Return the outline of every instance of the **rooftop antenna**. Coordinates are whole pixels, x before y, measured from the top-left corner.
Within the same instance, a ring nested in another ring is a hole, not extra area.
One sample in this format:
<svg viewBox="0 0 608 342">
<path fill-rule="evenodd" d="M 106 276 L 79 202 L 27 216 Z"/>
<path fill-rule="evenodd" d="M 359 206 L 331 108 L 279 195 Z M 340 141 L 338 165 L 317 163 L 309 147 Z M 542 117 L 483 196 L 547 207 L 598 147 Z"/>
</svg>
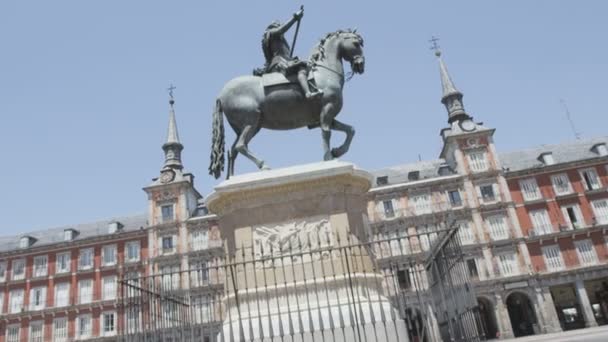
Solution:
<svg viewBox="0 0 608 342">
<path fill-rule="evenodd" d="M 561 99 L 560 98 L 560 102 L 565 112 L 566 116 L 571 128 L 572 132 L 577 140 L 579 140 L 581 139 L 581 135 L 576 129 L 573 121 L 571 117 L 570 112 L 566 103 L 565 100 Z"/>
</svg>

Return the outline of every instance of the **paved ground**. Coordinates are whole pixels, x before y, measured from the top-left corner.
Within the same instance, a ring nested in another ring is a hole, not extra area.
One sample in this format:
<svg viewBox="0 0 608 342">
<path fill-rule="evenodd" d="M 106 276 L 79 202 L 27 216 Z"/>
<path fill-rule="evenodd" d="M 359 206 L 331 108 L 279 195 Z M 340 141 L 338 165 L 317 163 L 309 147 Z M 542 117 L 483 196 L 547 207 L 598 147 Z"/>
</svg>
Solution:
<svg viewBox="0 0 608 342">
<path fill-rule="evenodd" d="M 552 334 L 547 334 L 504 340 L 502 341 L 523 342 L 531 341 L 538 342 L 544 341 L 559 342 L 575 342 L 579 341 L 592 342 L 608 342 L 608 326 L 603 326 L 601 327 L 573 330 L 565 332 Z"/>
</svg>

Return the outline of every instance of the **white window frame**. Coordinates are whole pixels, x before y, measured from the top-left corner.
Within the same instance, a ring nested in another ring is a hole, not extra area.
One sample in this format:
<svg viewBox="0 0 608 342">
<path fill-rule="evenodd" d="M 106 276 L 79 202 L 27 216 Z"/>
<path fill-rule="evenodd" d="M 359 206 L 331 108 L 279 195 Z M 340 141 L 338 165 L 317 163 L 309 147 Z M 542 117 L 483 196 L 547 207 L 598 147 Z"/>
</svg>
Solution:
<svg viewBox="0 0 608 342">
<path fill-rule="evenodd" d="M 565 265 L 561 251 L 561 250 L 558 244 L 553 244 L 555 245 L 550 245 L 542 246 L 541 250 L 546 267 L 549 272 L 559 271 L 565 269 Z"/>
<path fill-rule="evenodd" d="M 58 274 L 65 273 L 69 273 L 71 270 L 71 252 L 61 252 L 63 253 L 58 253 L 56 254 L 55 267 L 55 273 Z M 66 263 L 67 268 L 60 268 L 60 265 L 59 260 L 67 256 L 67 265 Z"/>
<path fill-rule="evenodd" d="M 384 218 L 393 218 L 396 216 L 395 201 L 392 199 L 388 199 L 381 201 L 381 205 Z"/>
<path fill-rule="evenodd" d="M 53 320 L 53 342 L 68 342 L 68 321 L 67 317 L 58 317 Z"/>
<path fill-rule="evenodd" d="M 168 255 L 173 254 L 177 252 L 177 236 L 174 234 L 170 235 L 164 235 L 159 238 L 160 252 L 161 255 Z M 169 248 L 165 249 L 164 247 L 163 240 L 166 238 L 170 238 L 172 246 L 169 250 Z"/>
<path fill-rule="evenodd" d="M 48 256 L 46 255 L 40 255 L 33 258 L 33 277 L 44 277 L 48 275 Z M 42 266 L 38 264 L 42 261 L 43 261 Z"/>
<path fill-rule="evenodd" d="M 0 261 L 0 282 L 5 282 L 7 277 L 6 278 L 7 272 L 7 261 Z"/>
<path fill-rule="evenodd" d="M 117 263 L 117 246 L 116 244 L 112 244 L 110 245 L 106 245 L 102 246 L 102 251 L 101 255 L 102 259 L 102 266 L 115 266 Z M 107 255 L 111 255 L 112 260 L 107 261 L 106 258 L 109 256 Z"/>
<path fill-rule="evenodd" d="M 489 161 L 487 157 L 487 154 L 485 150 L 478 151 L 472 151 L 467 153 L 467 157 L 470 171 L 474 173 L 484 172 L 489 169 Z"/>
<path fill-rule="evenodd" d="M 30 310 L 34 311 L 38 311 L 43 310 L 46 308 L 47 287 L 45 286 L 42 286 L 38 287 L 34 287 L 30 289 L 30 299 L 29 306 Z M 37 293 L 40 293 L 40 298 L 39 296 L 40 302 L 37 304 L 35 304 L 35 298 Z"/>
<path fill-rule="evenodd" d="M 599 262 L 596 250 L 594 245 L 591 239 L 580 240 L 574 241 L 576 251 L 579 261 L 580 266 L 586 266 L 595 265 Z"/>
<path fill-rule="evenodd" d="M 81 304 L 87 304 L 93 302 L 93 288 L 94 284 L 93 279 L 80 279 L 78 282 L 78 303 Z M 88 291 L 83 285 L 88 283 L 91 286 L 88 286 Z"/>
<path fill-rule="evenodd" d="M 105 300 L 115 300 L 117 297 L 117 277 L 114 275 L 110 276 L 106 276 L 102 278 L 102 299 Z"/>
<path fill-rule="evenodd" d="M 422 193 L 419 193 L 409 196 L 410 207 L 414 215 L 420 215 L 432 213 L 432 197 L 430 192 L 426 192 Z"/>
<path fill-rule="evenodd" d="M 496 257 L 498 262 L 500 273 L 503 277 L 515 276 L 520 274 L 520 266 L 518 260 L 518 253 L 515 251 L 511 251 L 509 252 L 505 252 L 497 254 Z M 510 259 L 511 265 L 507 265 L 502 261 L 507 261 L 505 260 Z"/>
<path fill-rule="evenodd" d="M 93 323 L 92 316 L 89 312 L 89 314 L 82 314 L 77 316 L 76 319 L 75 339 L 80 340 L 87 339 L 92 337 L 92 325 Z M 81 334 L 81 318 L 87 319 L 88 321 L 88 330 L 84 330 L 84 334 Z"/>
<path fill-rule="evenodd" d="M 553 226 L 550 219 L 549 214 L 547 210 L 543 208 L 544 209 L 532 210 L 529 211 L 529 216 L 532 223 L 535 235 L 543 235 L 550 234 L 554 232 Z"/>
<path fill-rule="evenodd" d="M 117 331 L 117 316 L 116 311 L 104 311 L 100 316 L 100 335 L 105 337 L 110 336 L 115 336 Z M 108 316 L 112 316 L 112 330 L 108 331 L 106 331 L 106 317 Z"/>
<path fill-rule="evenodd" d="M 542 194 L 535 178 L 531 177 L 532 178 L 521 179 L 519 182 L 520 188 L 524 201 L 530 201 L 542 199 Z"/>
<path fill-rule="evenodd" d="M 602 185 L 601 180 L 595 167 L 592 167 L 579 170 L 579 174 L 584 188 L 587 191 L 601 189 Z M 590 175 L 590 177 L 585 177 L 586 173 Z M 588 179 L 591 184 L 586 183 Z"/>
<path fill-rule="evenodd" d="M 551 175 L 551 182 L 556 196 L 564 195 L 572 193 L 573 191 L 572 185 L 570 181 L 569 177 L 567 173 L 561 173 L 557 174 Z"/>
<path fill-rule="evenodd" d="M 7 326 L 6 329 L 6 342 L 20 342 L 21 338 L 21 324 L 19 323 L 17 324 L 12 324 Z M 10 334 L 15 331 L 16 328 L 16 336 Z"/>
<path fill-rule="evenodd" d="M 140 261 L 141 257 L 141 244 L 139 240 L 135 240 L 137 241 L 130 241 L 125 244 L 125 261 L 128 262 L 136 262 Z M 130 255 L 131 247 L 132 249 L 135 245 L 136 247 L 137 252 L 135 257 L 131 257 Z"/>
<path fill-rule="evenodd" d="M 71 283 L 69 282 L 61 282 L 59 283 L 55 283 L 54 295 L 55 307 L 65 307 L 70 305 L 70 291 Z M 59 292 L 62 290 L 65 289 L 65 294 Z"/>
<path fill-rule="evenodd" d="M 11 313 L 21 313 L 24 308 L 24 299 L 25 293 L 24 289 L 14 289 L 9 292 L 9 303 L 8 312 Z M 18 297 L 21 300 L 18 302 L 16 302 Z"/>
<path fill-rule="evenodd" d="M 475 234 L 473 230 L 470 222 L 466 220 L 463 220 L 458 222 L 459 227 L 458 234 L 459 237 L 462 245 L 472 244 L 475 243 Z"/>
<path fill-rule="evenodd" d="M 160 222 L 163 223 L 172 222 L 176 220 L 175 204 L 173 203 L 167 203 L 159 206 L 160 214 Z M 164 208 L 168 208 L 169 206 L 171 209 L 171 215 L 165 216 L 164 212 Z"/>
<path fill-rule="evenodd" d="M 12 280 L 20 280 L 25 279 L 26 269 L 26 260 L 23 258 L 19 258 L 21 259 L 16 259 L 12 261 Z M 18 263 L 19 264 L 23 265 L 20 267 L 22 270 L 22 272 L 18 274 L 15 271 L 17 268 Z"/>
<path fill-rule="evenodd" d="M 482 203 L 486 204 L 491 203 L 495 203 L 499 200 L 500 196 L 499 193 L 498 184 L 493 182 L 491 183 L 485 183 L 479 184 L 477 185 L 477 189 L 479 200 Z M 492 188 L 493 198 L 488 198 L 484 197 L 482 190 L 482 187 L 486 187 L 489 186 Z"/>
<path fill-rule="evenodd" d="M 208 231 L 208 228 L 198 229 L 190 231 L 191 245 L 191 249 L 194 250 L 203 250 L 208 248 L 208 243 L 209 239 L 208 235 Z"/>
<path fill-rule="evenodd" d="M 608 224 L 608 199 L 599 199 L 601 200 L 597 200 L 591 201 L 591 205 L 594 215 L 596 224 Z"/>
<path fill-rule="evenodd" d="M 447 200 L 451 208 L 460 208 L 464 206 L 464 202 L 462 194 L 463 193 L 459 190 L 461 189 L 449 189 L 451 190 L 447 190 L 446 193 Z M 451 192 L 454 192 L 458 194 L 459 202 L 460 203 L 454 203 L 452 202 L 452 198 L 450 195 Z"/>
<path fill-rule="evenodd" d="M 79 250 L 78 269 L 81 270 L 88 270 L 93 269 L 94 265 L 94 248 L 90 247 L 92 248 L 83 248 Z M 89 262 L 87 264 L 83 264 L 83 258 L 88 255 Z"/>
<path fill-rule="evenodd" d="M 565 204 L 561 206 L 561 209 L 564 220 L 570 229 L 579 229 L 585 226 L 584 219 L 578 203 L 571 204 Z M 571 208 L 577 220 L 577 223 L 572 222 L 568 213 L 568 208 Z"/>
<path fill-rule="evenodd" d="M 45 341 L 44 336 L 44 321 L 40 320 L 36 320 L 38 321 L 30 321 L 29 326 L 29 334 L 28 341 L 31 342 L 43 342 Z M 34 330 L 35 326 L 40 328 L 40 333 L 38 336 L 34 336 L 35 331 Z"/>
<path fill-rule="evenodd" d="M 490 237 L 492 241 L 504 240 L 509 238 L 511 234 L 510 235 L 510 230 L 506 215 L 502 214 L 499 214 L 486 217 L 485 220 Z M 498 226 L 501 221 L 502 228 Z M 500 221 L 498 220 L 500 217 Z"/>
</svg>

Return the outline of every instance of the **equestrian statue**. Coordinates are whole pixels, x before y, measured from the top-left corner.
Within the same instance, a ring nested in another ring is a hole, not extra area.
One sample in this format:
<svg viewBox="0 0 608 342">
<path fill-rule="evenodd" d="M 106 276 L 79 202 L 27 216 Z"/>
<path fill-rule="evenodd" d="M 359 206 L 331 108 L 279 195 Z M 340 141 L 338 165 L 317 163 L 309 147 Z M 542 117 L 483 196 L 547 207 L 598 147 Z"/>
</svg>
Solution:
<svg viewBox="0 0 608 342">
<path fill-rule="evenodd" d="M 256 164 L 259 169 L 268 169 L 266 163 L 252 154 L 248 147 L 249 141 L 263 128 L 277 130 L 289 130 L 305 127 L 312 128 L 321 127 L 325 161 L 340 157 L 347 152 L 355 132 L 353 127 L 335 119 L 343 105 L 342 92 L 345 80 L 345 75 L 342 60 L 350 62 L 352 74 L 360 74 L 364 72 L 363 38 L 354 30 L 340 30 L 329 33 L 315 46 L 309 60 L 302 60 L 292 56 L 303 13 L 303 6 L 290 20 L 283 24 L 276 21 L 268 26 L 262 38 L 262 48 L 266 61 L 265 66 L 254 70 L 253 75 L 234 78 L 225 85 L 217 98 L 212 120 L 212 143 L 209 173 L 216 178 L 220 177 L 224 167 L 224 154 L 225 136 L 223 118 L 223 113 L 237 136 L 228 153 L 227 179 L 234 174 L 235 160 L 239 153 L 245 156 Z M 331 130 L 341 131 L 347 134 L 342 145 L 332 149 L 330 145 Z M 296 31 L 291 48 L 283 35 L 296 23 Z"/>
</svg>

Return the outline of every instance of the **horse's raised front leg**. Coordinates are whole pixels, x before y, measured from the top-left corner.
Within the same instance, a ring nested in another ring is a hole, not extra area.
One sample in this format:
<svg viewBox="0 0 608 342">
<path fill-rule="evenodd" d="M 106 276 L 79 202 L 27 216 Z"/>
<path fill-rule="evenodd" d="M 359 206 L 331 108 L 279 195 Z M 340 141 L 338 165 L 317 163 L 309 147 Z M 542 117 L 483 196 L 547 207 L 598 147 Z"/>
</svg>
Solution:
<svg viewBox="0 0 608 342">
<path fill-rule="evenodd" d="M 334 158 L 338 158 L 345 154 L 349 149 L 353 137 L 355 133 L 355 129 L 351 126 L 343 123 L 335 119 L 332 122 L 331 128 L 334 130 L 344 132 L 346 135 L 345 139 L 342 145 L 338 147 L 331 150 L 331 154 L 332 154 Z"/>
<path fill-rule="evenodd" d="M 322 135 L 324 154 L 324 160 L 327 161 L 333 159 L 333 157 L 330 146 L 331 131 L 331 127 L 334 120 L 335 114 L 334 105 L 328 102 L 323 108 L 320 115 L 320 126 L 322 131 Z"/>
</svg>

